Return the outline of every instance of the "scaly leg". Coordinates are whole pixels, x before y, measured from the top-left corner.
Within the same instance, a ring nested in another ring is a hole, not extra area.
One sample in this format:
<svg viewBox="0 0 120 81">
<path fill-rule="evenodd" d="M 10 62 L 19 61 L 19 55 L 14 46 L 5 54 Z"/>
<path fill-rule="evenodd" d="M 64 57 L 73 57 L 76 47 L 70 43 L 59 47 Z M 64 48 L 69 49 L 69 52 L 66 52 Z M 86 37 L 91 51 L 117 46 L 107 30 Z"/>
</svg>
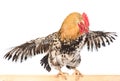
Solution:
<svg viewBox="0 0 120 81">
<path fill-rule="evenodd" d="M 59 70 L 59 74 L 58 72 L 57 77 L 61 77 L 66 80 L 67 80 L 68 73 L 62 72 L 61 69 L 57 69 Z"/>
<path fill-rule="evenodd" d="M 74 67 L 75 72 L 73 74 L 75 77 L 75 81 L 78 81 L 80 77 L 84 77 L 83 76 L 80 72 L 80 71 L 75 68 Z"/>
</svg>

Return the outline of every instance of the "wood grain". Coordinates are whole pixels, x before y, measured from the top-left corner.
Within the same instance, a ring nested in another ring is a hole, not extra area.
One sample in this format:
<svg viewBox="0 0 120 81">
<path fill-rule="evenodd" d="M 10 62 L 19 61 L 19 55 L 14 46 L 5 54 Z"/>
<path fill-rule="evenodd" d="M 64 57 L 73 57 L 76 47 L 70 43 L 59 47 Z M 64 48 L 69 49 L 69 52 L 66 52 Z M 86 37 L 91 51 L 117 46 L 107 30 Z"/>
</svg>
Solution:
<svg viewBox="0 0 120 81">
<path fill-rule="evenodd" d="M 0 81 L 75 81 L 75 76 L 74 76 L 71 75 L 67 76 L 67 80 L 64 79 L 60 77 L 56 77 L 56 75 L 0 75 Z M 120 75 L 84 75 L 83 77 L 79 77 L 81 78 L 77 81 L 120 81 Z"/>
</svg>

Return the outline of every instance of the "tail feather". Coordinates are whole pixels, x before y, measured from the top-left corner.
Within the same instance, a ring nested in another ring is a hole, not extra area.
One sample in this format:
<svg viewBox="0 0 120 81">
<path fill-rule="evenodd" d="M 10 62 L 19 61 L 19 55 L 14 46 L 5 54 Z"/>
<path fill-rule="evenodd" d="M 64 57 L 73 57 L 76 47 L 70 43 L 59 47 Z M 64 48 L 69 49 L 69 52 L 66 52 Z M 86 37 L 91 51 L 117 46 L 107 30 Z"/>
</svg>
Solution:
<svg viewBox="0 0 120 81">
<path fill-rule="evenodd" d="M 40 62 L 41 66 L 45 66 L 44 67 L 49 73 L 51 71 L 51 67 L 49 66 L 48 59 L 49 54 L 46 55 L 42 58 Z"/>
</svg>

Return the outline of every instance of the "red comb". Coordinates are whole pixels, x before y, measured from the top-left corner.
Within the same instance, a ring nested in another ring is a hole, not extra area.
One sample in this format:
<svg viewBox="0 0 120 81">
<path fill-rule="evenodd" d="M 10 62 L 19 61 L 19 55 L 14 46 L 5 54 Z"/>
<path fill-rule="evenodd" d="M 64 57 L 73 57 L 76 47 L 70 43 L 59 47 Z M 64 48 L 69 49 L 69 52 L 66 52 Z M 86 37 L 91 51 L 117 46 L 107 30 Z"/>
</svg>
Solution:
<svg viewBox="0 0 120 81">
<path fill-rule="evenodd" d="M 84 22 L 86 27 L 90 26 L 89 25 L 89 22 L 88 17 L 86 13 L 83 13 L 82 16 Z"/>
</svg>

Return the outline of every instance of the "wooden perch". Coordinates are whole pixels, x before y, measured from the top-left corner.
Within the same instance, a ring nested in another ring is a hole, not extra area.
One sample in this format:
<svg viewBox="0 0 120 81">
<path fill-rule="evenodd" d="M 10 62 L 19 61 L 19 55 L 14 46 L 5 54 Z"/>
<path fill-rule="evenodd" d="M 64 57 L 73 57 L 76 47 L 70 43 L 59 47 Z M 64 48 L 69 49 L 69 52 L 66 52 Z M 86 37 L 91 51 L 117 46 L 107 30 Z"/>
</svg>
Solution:
<svg viewBox="0 0 120 81">
<path fill-rule="evenodd" d="M 75 81 L 75 77 L 71 75 L 67 77 L 67 80 L 65 80 L 61 78 L 56 78 L 56 76 L 54 75 L 0 75 L 0 81 Z M 85 75 L 78 80 L 80 81 L 120 81 L 120 75 Z"/>
</svg>

